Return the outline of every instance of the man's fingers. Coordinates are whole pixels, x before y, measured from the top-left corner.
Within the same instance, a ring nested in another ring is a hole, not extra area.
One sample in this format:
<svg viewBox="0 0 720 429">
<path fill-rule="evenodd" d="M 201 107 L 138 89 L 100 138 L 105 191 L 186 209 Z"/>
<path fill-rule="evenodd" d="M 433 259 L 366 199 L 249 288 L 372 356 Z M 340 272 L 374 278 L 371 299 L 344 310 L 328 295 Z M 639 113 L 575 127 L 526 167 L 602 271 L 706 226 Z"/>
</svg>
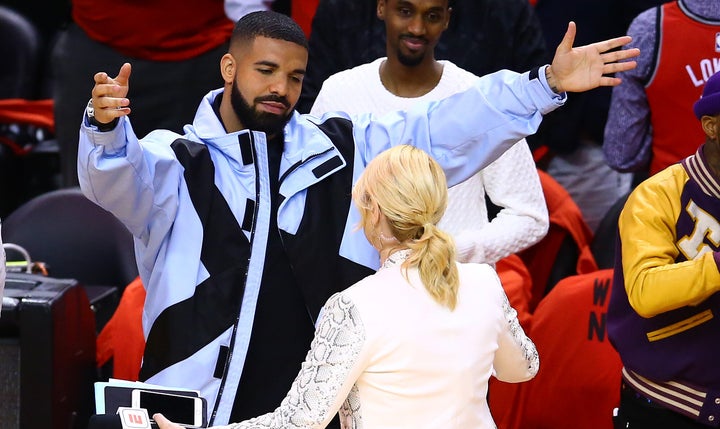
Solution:
<svg viewBox="0 0 720 429">
<path fill-rule="evenodd" d="M 604 64 L 603 69 L 603 75 L 607 74 L 611 74 L 619 72 L 622 72 L 634 69 L 638 64 L 634 61 L 627 61 L 629 62 L 612 63 L 608 64 Z"/>
<path fill-rule="evenodd" d="M 114 79 L 109 77 L 106 72 L 99 72 L 94 75 L 94 80 L 96 84 L 108 84 L 113 83 L 124 86 L 128 84 L 131 71 L 131 63 L 124 63 L 121 67 L 117 75 Z"/>
<path fill-rule="evenodd" d="M 99 72 L 94 75 L 94 82 L 97 84 L 105 84 L 112 83 L 112 81 L 105 72 Z"/>
<path fill-rule="evenodd" d="M 606 76 L 621 72 L 627 71 L 635 68 L 638 64 L 634 61 L 625 62 L 606 64 L 603 67 L 603 75 L 600 79 L 599 86 L 617 86 L 622 82 L 621 78 L 613 76 Z"/>
<path fill-rule="evenodd" d="M 619 85 L 622 81 L 620 78 L 614 77 L 604 76 L 602 77 L 601 77 L 599 82 L 599 86 L 615 86 Z"/>
<path fill-rule="evenodd" d="M 604 55 L 610 55 L 610 61 L 618 61 L 625 60 L 637 57 L 640 55 L 640 50 L 637 48 L 630 48 L 612 52 Z"/>
<path fill-rule="evenodd" d="M 629 59 L 637 57 L 640 53 L 639 49 L 635 48 L 630 49 L 614 51 L 602 54 L 600 56 L 603 63 L 603 74 L 615 73 L 634 69 L 638 64 L 634 61 L 626 61 Z"/>
<path fill-rule="evenodd" d="M 629 36 L 623 36 L 615 38 L 606 40 L 592 44 L 599 52 L 606 52 L 613 49 L 624 46 L 632 42 L 632 38 Z"/>
<path fill-rule="evenodd" d="M 125 108 L 129 106 L 129 99 L 121 97 L 112 97 L 107 96 L 98 98 L 93 100 L 93 106 L 96 110 L 115 109 Z"/>
<path fill-rule="evenodd" d="M 122 97 L 114 97 L 104 96 L 102 97 L 93 97 L 93 103 L 95 119 L 101 123 L 110 123 L 115 119 L 130 114 L 131 110 L 129 107 L 129 99 Z"/>
<path fill-rule="evenodd" d="M 93 90 L 93 96 L 125 96 L 122 92 L 127 93 L 130 74 L 131 74 L 131 65 L 128 63 L 124 63 L 119 72 L 117 77 L 113 78 L 109 77 L 106 72 L 99 72 L 94 75 L 95 87 Z"/>
<path fill-rule="evenodd" d="M 126 88 L 121 86 L 114 83 L 107 84 L 96 84 L 92 91 L 92 97 L 124 97 L 127 92 Z"/>
<path fill-rule="evenodd" d="M 106 124 L 111 122 L 115 119 L 130 114 L 131 110 L 128 106 L 124 108 L 108 109 L 96 110 L 95 115 L 95 120 L 101 123 Z"/>
<path fill-rule="evenodd" d="M 131 63 L 124 63 L 121 67 L 117 77 L 114 79 L 116 83 L 120 85 L 127 86 L 128 84 L 131 72 Z"/>
<path fill-rule="evenodd" d="M 153 420 L 157 423 L 160 429 L 173 429 L 178 428 L 182 429 L 180 426 L 171 422 L 161 414 L 157 413 L 152 416 Z"/>
<path fill-rule="evenodd" d="M 131 71 L 131 67 L 129 63 L 124 63 L 115 79 L 111 78 L 104 72 L 96 73 L 94 77 L 95 81 L 95 85 L 92 90 L 92 95 L 96 109 L 126 107 L 129 103 L 126 97 L 128 93 L 128 83 Z"/>
<path fill-rule="evenodd" d="M 639 49 L 635 48 L 630 49 L 609 52 L 599 55 L 604 63 L 611 63 L 632 58 L 637 57 L 640 53 Z"/>
<path fill-rule="evenodd" d="M 576 24 L 572 21 L 570 21 L 566 32 L 562 40 L 558 46 L 556 51 L 561 52 L 568 51 L 572 50 L 576 34 Z"/>
</svg>

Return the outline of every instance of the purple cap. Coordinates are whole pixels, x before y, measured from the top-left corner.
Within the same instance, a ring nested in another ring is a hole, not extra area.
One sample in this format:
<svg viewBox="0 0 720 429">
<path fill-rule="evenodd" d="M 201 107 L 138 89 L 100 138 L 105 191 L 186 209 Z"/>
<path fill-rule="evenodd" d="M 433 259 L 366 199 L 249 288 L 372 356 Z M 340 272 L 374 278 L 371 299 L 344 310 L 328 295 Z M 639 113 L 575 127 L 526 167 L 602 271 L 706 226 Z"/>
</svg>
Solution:
<svg viewBox="0 0 720 429">
<path fill-rule="evenodd" d="M 710 77 L 705 84 L 701 98 L 695 102 L 693 108 L 695 115 L 699 120 L 704 115 L 714 116 L 720 113 L 720 71 Z"/>
</svg>

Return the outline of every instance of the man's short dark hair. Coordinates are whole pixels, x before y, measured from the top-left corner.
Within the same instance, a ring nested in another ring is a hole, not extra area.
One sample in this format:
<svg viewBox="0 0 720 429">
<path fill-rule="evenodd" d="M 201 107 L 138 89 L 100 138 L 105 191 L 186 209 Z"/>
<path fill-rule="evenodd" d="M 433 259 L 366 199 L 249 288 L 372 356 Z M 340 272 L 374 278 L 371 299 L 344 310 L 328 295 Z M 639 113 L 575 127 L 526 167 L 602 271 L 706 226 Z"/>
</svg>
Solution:
<svg viewBox="0 0 720 429">
<path fill-rule="evenodd" d="M 236 22 L 231 39 L 231 45 L 240 42 L 248 42 L 253 40 L 258 36 L 287 41 L 297 44 L 307 49 L 308 47 L 307 40 L 303 31 L 297 23 L 288 16 L 274 11 L 260 11 L 247 14 L 242 17 Z"/>
</svg>

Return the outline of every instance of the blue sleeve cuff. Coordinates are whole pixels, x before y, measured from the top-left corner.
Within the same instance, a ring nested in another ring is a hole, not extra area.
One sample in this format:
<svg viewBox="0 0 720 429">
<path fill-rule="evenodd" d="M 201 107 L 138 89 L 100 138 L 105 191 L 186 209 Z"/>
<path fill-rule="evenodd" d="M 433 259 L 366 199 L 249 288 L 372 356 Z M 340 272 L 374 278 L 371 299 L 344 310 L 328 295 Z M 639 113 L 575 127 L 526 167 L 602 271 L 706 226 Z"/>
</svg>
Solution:
<svg viewBox="0 0 720 429">
<path fill-rule="evenodd" d="M 532 69 L 529 73 L 529 80 L 537 79 L 547 91 L 549 95 L 555 99 L 563 101 L 567 98 L 567 92 L 555 93 L 550 87 L 547 81 L 546 74 L 546 70 L 549 65 L 545 65 Z"/>
</svg>

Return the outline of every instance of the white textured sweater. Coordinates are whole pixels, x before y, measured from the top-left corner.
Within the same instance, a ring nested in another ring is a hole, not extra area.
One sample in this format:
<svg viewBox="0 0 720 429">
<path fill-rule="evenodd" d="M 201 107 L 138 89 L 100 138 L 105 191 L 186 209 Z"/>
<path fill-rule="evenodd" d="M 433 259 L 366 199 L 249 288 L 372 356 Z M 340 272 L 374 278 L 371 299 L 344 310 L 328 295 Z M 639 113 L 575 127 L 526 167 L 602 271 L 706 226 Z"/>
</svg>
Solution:
<svg viewBox="0 0 720 429">
<path fill-rule="evenodd" d="M 528 247 L 540 240 L 548 231 L 548 213 L 535 165 L 527 143 L 522 139 L 490 165 L 467 181 L 450 188 L 448 207 L 439 226 L 453 235 L 457 245 L 458 259 L 463 262 L 492 263 Z M 351 115 L 365 113 L 379 115 L 398 110 L 407 110 L 416 103 L 438 100 L 467 89 L 478 77 L 448 61 L 439 61 L 443 66 L 443 73 L 439 82 L 431 91 L 420 97 L 412 98 L 398 97 L 386 89 L 381 82 L 379 69 L 385 58 L 381 58 L 369 63 L 337 73 L 325 81 L 311 110 L 311 114 L 319 116 L 327 112 L 342 111 Z M 499 215 L 489 222 L 484 196 L 486 192 L 493 203 L 501 208 Z"/>
</svg>

